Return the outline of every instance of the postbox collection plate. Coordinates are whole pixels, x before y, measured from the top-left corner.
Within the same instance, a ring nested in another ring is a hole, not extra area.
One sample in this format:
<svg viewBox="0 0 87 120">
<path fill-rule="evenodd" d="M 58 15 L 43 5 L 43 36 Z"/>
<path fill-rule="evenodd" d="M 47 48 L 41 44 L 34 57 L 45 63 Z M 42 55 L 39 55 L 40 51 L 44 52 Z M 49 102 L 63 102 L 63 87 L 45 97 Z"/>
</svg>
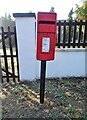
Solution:
<svg viewBox="0 0 87 120">
<path fill-rule="evenodd" d="M 50 38 L 48 37 L 43 37 L 42 40 L 42 52 L 49 52 L 50 50 Z"/>
</svg>

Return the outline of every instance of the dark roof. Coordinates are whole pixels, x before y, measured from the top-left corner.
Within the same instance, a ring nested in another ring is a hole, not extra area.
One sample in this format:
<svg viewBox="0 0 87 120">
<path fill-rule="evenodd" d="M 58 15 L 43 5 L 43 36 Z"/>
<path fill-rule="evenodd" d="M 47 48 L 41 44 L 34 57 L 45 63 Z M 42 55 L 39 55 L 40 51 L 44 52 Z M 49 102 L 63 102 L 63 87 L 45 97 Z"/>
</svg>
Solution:
<svg viewBox="0 0 87 120">
<path fill-rule="evenodd" d="M 35 17 L 36 19 L 36 17 L 35 13 L 13 13 L 13 17 Z"/>
</svg>

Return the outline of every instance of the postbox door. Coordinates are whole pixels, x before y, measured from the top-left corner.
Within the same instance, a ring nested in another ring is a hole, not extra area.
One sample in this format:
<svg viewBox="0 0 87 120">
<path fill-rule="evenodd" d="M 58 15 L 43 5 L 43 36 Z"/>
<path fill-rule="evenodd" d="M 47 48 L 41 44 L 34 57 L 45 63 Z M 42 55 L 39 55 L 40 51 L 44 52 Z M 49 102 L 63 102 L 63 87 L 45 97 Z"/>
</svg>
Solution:
<svg viewBox="0 0 87 120">
<path fill-rule="evenodd" d="M 55 42 L 56 38 L 56 35 L 52 33 L 51 34 L 43 33 L 39 33 L 37 37 L 37 50 L 36 48 L 37 53 L 36 56 L 38 60 L 53 60 L 54 58 L 55 51 L 54 53 L 55 50 L 55 48 L 56 40 Z"/>
</svg>

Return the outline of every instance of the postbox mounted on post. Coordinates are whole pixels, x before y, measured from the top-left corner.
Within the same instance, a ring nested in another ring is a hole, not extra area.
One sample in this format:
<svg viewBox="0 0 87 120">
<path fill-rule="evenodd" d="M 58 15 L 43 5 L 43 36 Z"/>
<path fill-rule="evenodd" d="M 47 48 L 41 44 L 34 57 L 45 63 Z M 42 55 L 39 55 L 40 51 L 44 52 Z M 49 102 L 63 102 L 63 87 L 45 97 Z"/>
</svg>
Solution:
<svg viewBox="0 0 87 120">
<path fill-rule="evenodd" d="M 36 52 L 36 56 L 37 60 L 54 60 L 55 49 L 56 39 L 56 13 L 52 12 L 38 12 L 37 19 L 37 37 Z"/>
<path fill-rule="evenodd" d="M 43 103 L 44 101 L 44 97 L 45 85 L 45 81 L 46 65 L 46 61 L 50 60 L 54 60 L 55 49 L 56 39 L 56 13 L 52 12 L 38 12 L 37 19 L 37 35 L 36 50 L 36 56 L 37 60 L 41 60 L 41 69 L 40 84 L 40 103 Z"/>
</svg>

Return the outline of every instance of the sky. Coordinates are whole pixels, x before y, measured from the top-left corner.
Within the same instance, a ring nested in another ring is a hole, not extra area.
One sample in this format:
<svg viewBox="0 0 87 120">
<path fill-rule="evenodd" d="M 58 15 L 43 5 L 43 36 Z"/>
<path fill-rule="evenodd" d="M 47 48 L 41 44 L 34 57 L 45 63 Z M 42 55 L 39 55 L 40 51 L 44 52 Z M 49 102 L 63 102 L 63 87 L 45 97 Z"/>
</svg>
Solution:
<svg viewBox="0 0 87 120">
<path fill-rule="evenodd" d="M 82 0 L 0 0 L 0 16 L 4 16 L 6 12 L 11 14 L 12 16 L 14 12 L 15 13 L 22 13 L 35 12 L 37 16 L 37 12 L 42 12 L 40 11 L 45 12 L 49 12 L 51 8 L 52 7 L 56 8 L 54 10 L 57 14 L 57 19 L 62 20 L 67 19 L 69 11 L 70 11 L 73 6 L 75 9 L 75 4 L 80 4 L 80 1 Z"/>
</svg>

